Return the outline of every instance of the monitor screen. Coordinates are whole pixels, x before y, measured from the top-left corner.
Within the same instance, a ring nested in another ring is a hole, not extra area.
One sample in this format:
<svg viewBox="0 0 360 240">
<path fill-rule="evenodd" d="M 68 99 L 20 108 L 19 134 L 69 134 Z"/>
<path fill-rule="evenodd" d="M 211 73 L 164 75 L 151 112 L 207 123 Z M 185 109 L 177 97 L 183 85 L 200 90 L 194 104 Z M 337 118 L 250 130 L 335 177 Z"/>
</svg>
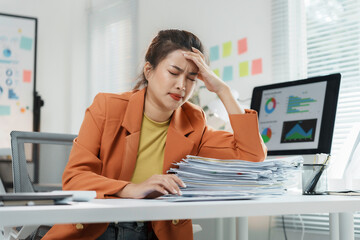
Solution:
<svg viewBox="0 0 360 240">
<path fill-rule="evenodd" d="M 323 76 L 294 81 L 287 82 L 255 87 L 252 94 L 251 108 L 259 112 L 259 127 L 260 133 L 268 149 L 268 155 L 275 155 L 305 154 L 326 153 L 330 153 L 332 140 L 340 82 L 341 74 L 333 74 L 331 75 Z"/>
</svg>

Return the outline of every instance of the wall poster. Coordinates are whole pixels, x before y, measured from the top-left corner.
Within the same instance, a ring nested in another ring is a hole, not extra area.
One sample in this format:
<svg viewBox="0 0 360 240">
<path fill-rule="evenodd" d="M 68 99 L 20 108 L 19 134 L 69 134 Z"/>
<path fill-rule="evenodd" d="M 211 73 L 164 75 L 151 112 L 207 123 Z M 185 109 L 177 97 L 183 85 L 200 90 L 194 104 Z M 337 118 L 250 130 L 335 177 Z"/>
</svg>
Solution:
<svg viewBox="0 0 360 240">
<path fill-rule="evenodd" d="M 25 131 L 33 131 L 33 123 L 34 119 L 33 115 L 36 68 L 36 50 L 37 28 L 37 19 L 35 18 L 11 15 L 0 13 L 0 127 L 0 156 L 11 155 L 11 150 L 10 132 L 14 130 Z"/>
</svg>

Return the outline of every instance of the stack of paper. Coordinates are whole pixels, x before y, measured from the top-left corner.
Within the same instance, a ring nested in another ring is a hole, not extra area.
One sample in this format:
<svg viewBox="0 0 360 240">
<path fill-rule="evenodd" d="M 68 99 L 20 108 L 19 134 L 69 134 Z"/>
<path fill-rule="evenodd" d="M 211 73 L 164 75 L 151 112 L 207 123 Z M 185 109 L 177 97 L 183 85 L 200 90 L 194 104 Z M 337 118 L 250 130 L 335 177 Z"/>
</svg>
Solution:
<svg viewBox="0 0 360 240">
<path fill-rule="evenodd" d="M 212 198 L 221 199 L 244 199 L 253 198 L 257 196 L 270 195 L 279 195 L 284 193 L 291 180 L 300 169 L 300 164 L 304 159 L 300 156 L 272 159 L 268 159 L 263 162 L 252 162 L 241 160 L 223 160 L 193 156 L 190 155 L 181 162 L 175 164 L 179 168 L 172 168 L 168 171 L 178 175 L 181 180 L 188 186 L 182 190 L 182 197 L 176 199 L 180 201 L 181 199 L 188 198 L 207 200 L 212 200 Z M 174 200 L 176 196 L 165 196 L 164 199 Z"/>
</svg>

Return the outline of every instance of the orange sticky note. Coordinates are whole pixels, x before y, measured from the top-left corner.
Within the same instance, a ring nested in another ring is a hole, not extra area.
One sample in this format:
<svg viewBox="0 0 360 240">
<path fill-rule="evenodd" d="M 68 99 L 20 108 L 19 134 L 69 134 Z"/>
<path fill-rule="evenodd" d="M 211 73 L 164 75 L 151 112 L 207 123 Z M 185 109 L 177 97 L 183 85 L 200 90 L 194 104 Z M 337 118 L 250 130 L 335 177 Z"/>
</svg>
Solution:
<svg viewBox="0 0 360 240">
<path fill-rule="evenodd" d="M 32 71 L 28 70 L 24 70 L 23 73 L 23 82 L 25 82 L 30 83 L 31 81 Z"/>
<path fill-rule="evenodd" d="M 238 53 L 239 55 L 244 53 L 247 52 L 247 38 L 243 38 L 243 39 L 238 40 Z"/>
<path fill-rule="evenodd" d="M 261 74 L 262 72 L 262 59 L 260 58 L 258 59 L 256 59 L 252 61 L 252 69 L 251 71 L 252 75 Z"/>
</svg>

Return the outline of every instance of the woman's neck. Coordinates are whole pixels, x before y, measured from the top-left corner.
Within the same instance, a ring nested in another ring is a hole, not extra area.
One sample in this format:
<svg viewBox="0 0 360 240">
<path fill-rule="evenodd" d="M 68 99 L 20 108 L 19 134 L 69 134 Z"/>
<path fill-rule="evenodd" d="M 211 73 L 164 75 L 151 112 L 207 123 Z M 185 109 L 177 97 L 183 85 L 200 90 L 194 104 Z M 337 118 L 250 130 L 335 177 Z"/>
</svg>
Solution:
<svg viewBox="0 0 360 240">
<path fill-rule="evenodd" d="M 146 94 L 145 99 L 144 108 L 144 112 L 148 118 L 149 118 L 154 121 L 159 122 L 163 122 L 168 120 L 171 116 L 173 112 L 174 111 L 165 111 L 149 98 L 148 98 Z"/>
</svg>

